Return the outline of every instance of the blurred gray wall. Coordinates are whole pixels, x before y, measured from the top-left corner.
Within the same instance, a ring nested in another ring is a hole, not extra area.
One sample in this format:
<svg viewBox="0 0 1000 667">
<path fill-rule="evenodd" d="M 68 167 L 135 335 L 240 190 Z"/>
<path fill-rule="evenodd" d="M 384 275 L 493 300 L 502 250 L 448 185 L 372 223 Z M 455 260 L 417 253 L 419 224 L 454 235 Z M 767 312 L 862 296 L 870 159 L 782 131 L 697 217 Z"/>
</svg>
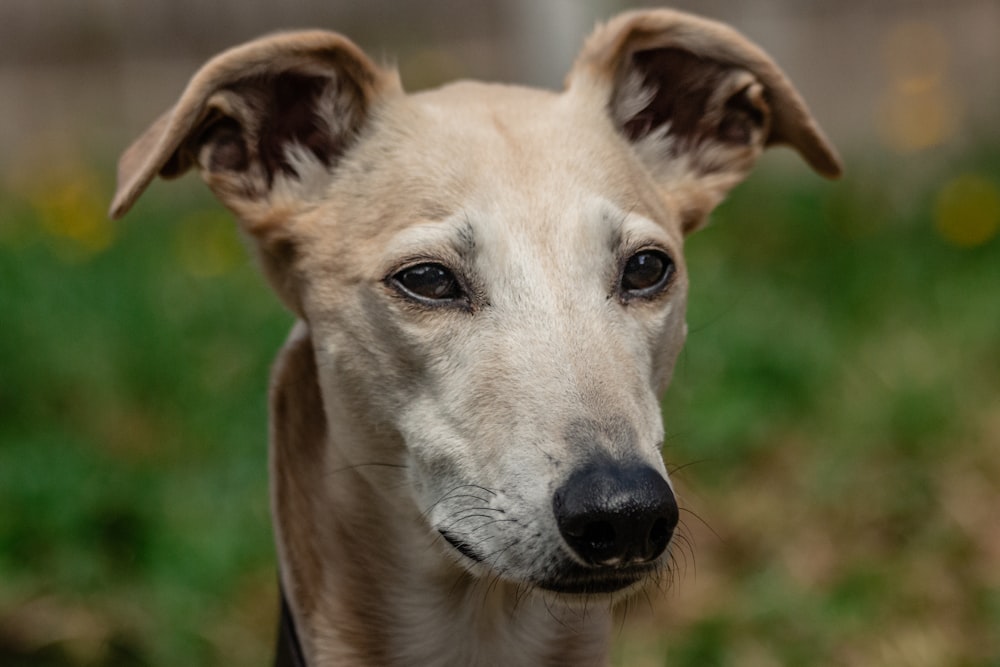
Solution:
<svg viewBox="0 0 1000 667">
<path fill-rule="evenodd" d="M 82 156 L 111 155 L 123 146 L 174 100 L 188 78 L 205 58 L 242 40 L 282 28 L 321 27 L 345 32 L 376 58 L 398 63 L 406 86 L 415 90 L 461 76 L 558 87 L 582 40 L 596 21 L 624 8 L 660 4 L 611 0 L 393 0 L 213 0 L 0 0 L 0 173 L 8 174 Z M 1000 95 L 1000 0 L 679 0 L 671 5 L 729 22 L 763 46 L 788 72 L 836 143 L 847 151 L 877 150 L 901 157 L 938 154 L 943 148 L 966 146 L 991 133 L 995 139 Z"/>
</svg>

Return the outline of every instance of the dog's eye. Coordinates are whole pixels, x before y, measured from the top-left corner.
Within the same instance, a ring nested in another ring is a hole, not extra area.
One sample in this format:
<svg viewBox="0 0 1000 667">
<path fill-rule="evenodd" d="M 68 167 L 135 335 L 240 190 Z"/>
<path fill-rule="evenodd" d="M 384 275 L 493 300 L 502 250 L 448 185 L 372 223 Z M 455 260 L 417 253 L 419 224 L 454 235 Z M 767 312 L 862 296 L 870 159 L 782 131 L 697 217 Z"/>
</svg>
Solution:
<svg viewBox="0 0 1000 667">
<path fill-rule="evenodd" d="M 453 273 L 442 265 L 434 263 L 427 263 L 414 266 L 401 270 L 392 277 L 392 281 L 408 295 L 419 300 L 441 302 L 458 300 L 464 297 L 464 293 Z"/>
<path fill-rule="evenodd" d="M 624 266 L 620 283 L 623 296 L 628 297 L 642 297 L 651 296 L 663 289 L 668 283 L 674 272 L 675 266 L 671 258 L 663 252 L 658 250 L 643 250 L 630 257 Z"/>
</svg>

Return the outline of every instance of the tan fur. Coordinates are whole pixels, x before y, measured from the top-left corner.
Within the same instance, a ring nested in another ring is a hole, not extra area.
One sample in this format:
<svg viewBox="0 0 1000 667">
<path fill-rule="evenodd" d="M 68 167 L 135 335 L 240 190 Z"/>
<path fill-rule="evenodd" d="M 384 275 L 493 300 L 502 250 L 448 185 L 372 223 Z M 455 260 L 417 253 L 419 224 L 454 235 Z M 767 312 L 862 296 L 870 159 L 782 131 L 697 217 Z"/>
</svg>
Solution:
<svg viewBox="0 0 1000 667">
<path fill-rule="evenodd" d="M 342 36 L 322 32 L 287 33 L 238 46 L 205 64 L 180 98 L 122 157 L 112 216 L 123 215 L 157 174 L 172 178 L 194 165 L 254 241 L 262 268 L 284 303 L 300 317 L 274 368 L 271 396 L 272 508 L 282 581 L 309 665 L 599 665 L 607 662 L 612 606 L 662 576 L 668 553 L 639 581 L 611 594 L 573 594 L 542 591 L 572 570 L 590 572 L 562 539 L 553 514 L 553 494 L 575 470 L 595 460 L 637 461 L 666 479 L 658 396 L 666 389 L 686 333 L 683 240 L 748 172 L 766 145 L 788 143 L 826 177 L 839 174 L 838 159 L 791 84 L 763 52 L 726 26 L 665 9 L 624 14 L 594 31 L 559 93 L 468 81 L 405 96 L 394 72 L 380 68 Z M 426 304 L 400 291 L 392 276 L 423 261 L 444 265 L 462 279 L 462 301 L 456 305 Z M 632 299 L 621 291 L 619 273 L 629 255 L 653 247 L 673 260 L 673 280 L 653 297 Z M 472 559 L 441 537 L 447 533 L 476 552 Z"/>
</svg>

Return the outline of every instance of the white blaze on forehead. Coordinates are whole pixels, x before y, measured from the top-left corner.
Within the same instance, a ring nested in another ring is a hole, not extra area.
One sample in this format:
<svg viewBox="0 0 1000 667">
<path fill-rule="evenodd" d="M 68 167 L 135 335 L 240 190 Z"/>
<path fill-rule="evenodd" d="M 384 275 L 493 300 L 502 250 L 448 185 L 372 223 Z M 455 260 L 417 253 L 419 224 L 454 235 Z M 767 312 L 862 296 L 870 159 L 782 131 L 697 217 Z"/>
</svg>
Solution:
<svg viewBox="0 0 1000 667">
<path fill-rule="evenodd" d="M 646 217 L 626 210 L 607 199 L 569 186 L 555 191 L 538 188 L 491 198 L 486 209 L 469 217 L 473 221 L 478 245 L 486 255 L 523 265 L 532 264 L 546 268 L 557 267 L 562 274 L 582 272 L 593 275 L 605 275 L 613 266 L 619 254 L 630 246 L 660 245 L 670 247 L 674 245 L 669 235 L 661 226 Z"/>
</svg>

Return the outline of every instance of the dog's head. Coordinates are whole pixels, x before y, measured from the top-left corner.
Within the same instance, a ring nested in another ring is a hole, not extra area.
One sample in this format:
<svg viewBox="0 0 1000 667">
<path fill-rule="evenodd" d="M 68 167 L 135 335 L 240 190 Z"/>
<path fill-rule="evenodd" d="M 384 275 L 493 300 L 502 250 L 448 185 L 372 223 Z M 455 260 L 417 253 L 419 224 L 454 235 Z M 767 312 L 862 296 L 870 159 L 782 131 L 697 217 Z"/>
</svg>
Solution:
<svg viewBox="0 0 1000 667">
<path fill-rule="evenodd" d="M 625 14 L 599 28 L 587 41 L 561 93 L 464 82 L 406 96 L 395 73 L 381 69 L 342 36 L 321 32 L 281 34 L 239 47 L 213 59 L 195 76 L 180 101 L 123 155 L 112 215 L 122 216 L 157 173 L 168 178 L 195 166 L 254 241 L 263 269 L 284 303 L 309 325 L 331 437 L 350 460 L 404 463 L 412 505 L 452 556 L 469 570 L 568 594 L 628 591 L 661 565 L 679 514 L 660 454 L 663 436 L 659 403 L 684 340 L 687 276 L 681 246 L 770 144 L 789 144 L 826 177 L 840 173 L 837 158 L 791 84 L 766 54 L 724 25 L 661 9 Z"/>
</svg>

